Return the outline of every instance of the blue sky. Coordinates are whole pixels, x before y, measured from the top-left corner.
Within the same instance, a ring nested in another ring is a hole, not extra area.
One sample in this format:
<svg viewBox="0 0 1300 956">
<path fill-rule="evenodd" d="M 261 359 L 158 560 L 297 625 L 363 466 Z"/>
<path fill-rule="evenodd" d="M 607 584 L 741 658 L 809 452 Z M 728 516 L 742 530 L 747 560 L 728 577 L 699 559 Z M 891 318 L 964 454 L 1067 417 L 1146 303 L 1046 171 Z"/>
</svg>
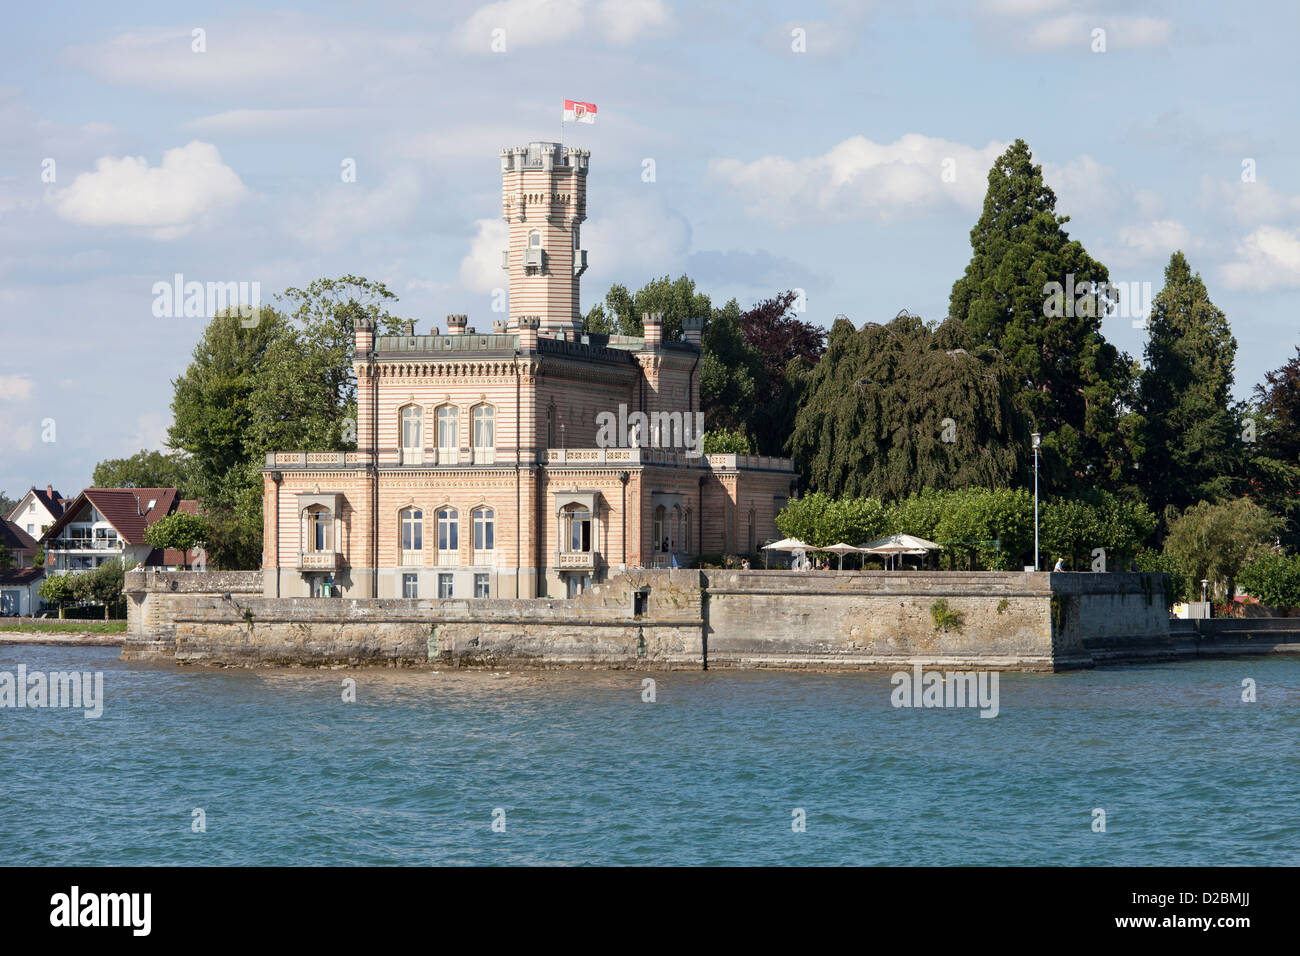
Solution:
<svg viewBox="0 0 1300 956">
<path fill-rule="evenodd" d="M 160 446 L 170 419 L 171 381 L 184 370 L 204 320 L 153 316 L 153 285 L 181 272 L 187 280 L 260 282 L 263 294 L 348 272 L 385 281 L 422 330 L 462 311 L 480 328 L 491 325 L 492 288 L 500 285 L 499 148 L 558 136 L 563 98 L 595 102 L 596 125 L 566 128 L 566 141 L 592 149 L 584 310 L 616 280 L 635 288 L 656 275 L 688 273 L 718 302 L 735 295 L 745 305 L 789 287 L 805 289 L 809 320 L 885 321 L 901 309 L 942 319 L 952 282 L 963 273 L 991 159 L 1016 137 L 1027 140 L 1071 222 L 1067 227 L 1119 282 L 1160 284 L 1169 253 L 1181 247 L 1229 318 L 1239 343 L 1236 392 L 1242 397 L 1300 341 L 1292 303 L 1300 283 L 1300 85 L 1294 52 L 1300 19 L 1296 4 L 1026 0 L 974 2 L 678 3 L 673 0 L 510 0 L 490 4 L 304 3 L 259 9 L 182 2 L 21 4 L 7 9 L 0 80 L 0 490 L 52 483 L 70 495 L 88 483 L 95 462 Z M 1104 330 L 1120 348 L 1140 357 L 1144 332 L 1118 316 Z M 343 182 L 342 164 L 355 160 L 356 182 Z"/>
</svg>

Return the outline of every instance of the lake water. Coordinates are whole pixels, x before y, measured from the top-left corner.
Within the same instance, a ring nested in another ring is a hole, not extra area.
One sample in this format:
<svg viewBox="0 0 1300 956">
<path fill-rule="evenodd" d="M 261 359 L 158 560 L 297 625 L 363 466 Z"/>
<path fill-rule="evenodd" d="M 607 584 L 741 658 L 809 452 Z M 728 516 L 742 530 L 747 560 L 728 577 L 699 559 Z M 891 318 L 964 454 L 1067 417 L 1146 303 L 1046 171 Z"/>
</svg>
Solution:
<svg viewBox="0 0 1300 956">
<path fill-rule="evenodd" d="M 206 670 L 120 663 L 116 649 L 0 646 L 0 671 L 103 671 L 106 702 L 102 718 L 85 720 L 80 710 L 0 709 L 0 826 L 5 864 L 1134 864 L 1139 865 L 1300 864 L 1300 658 L 1284 656 L 1047 674 L 1002 674 L 999 715 L 989 720 L 970 709 L 894 709 L 888 673 L 515 671 L 509 674 L 378 670 Z M 1240 701 L 1245 677 L 1257 682 L 1257 703 Z M 656 703 L 642 702 L 642 680 L 656 680 Z M 356 703 L 342 702 L 343 680 L 356 679 Z M 1106 833 L 1092 832 L 1094 807 L 1106 811 Z M 204 810 L 207 832 L 192 832 L 194 809 Z M 791 829 L 796 808 L 806 816 L 806 833 Z M 492 828 L 495 809 L 504 810 L 505 832 Z"/>
</svg>

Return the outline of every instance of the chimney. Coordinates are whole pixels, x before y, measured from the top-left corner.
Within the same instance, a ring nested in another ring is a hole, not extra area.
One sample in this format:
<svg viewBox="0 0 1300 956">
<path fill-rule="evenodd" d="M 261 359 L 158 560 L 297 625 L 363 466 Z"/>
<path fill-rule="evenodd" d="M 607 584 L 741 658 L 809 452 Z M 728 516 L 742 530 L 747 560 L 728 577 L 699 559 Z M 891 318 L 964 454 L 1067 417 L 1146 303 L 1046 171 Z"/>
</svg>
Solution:
<svg viewBox="0 0 1300 956">
<path fill-rule="evenodd" d="M 54 490 L 51 485 L 47 484 L 47 496 L 53 499 L 54 497 Z"/>
<path fill-rule="evenodd" d="M 408 336 L 415 336 L 416 333 L 414 320 L 408 320 L 406 324 L 405 333 Z"/>
<path fill-rule="evenodd" d="M 373 318 L 365 316 L 357 319 L 354 329 L 355 358 L 357 362 L 363 361 L 366 355 L 374 349 L 374 334 L 375 324 Z"/>
<path fill-rule="evenodd" d="M 704 321 L 703 317 L 687 317 L 683 319 L 684 340 L 698 348 L 702 348 L 702 332 Z"/>
<path fill-rule="evenodd" d="M 644 346 L 648 349 L 658 349 L 662 343 L 662 313 L 643 313 Z"/>
<path fill-rule="evenodd" d="M 458 335 L 464 333 L 467 323 L 467 315 L 463 314 L 449 314 L 447 317 L 448 331 L 447 335 Z"/>
<path fill-rule="evenodd" d="M 538 331 L 541 323 L 540 316 L 533 315 L 519 316 L 518 323 L 519 345 L 521 351 L 536 351 L 538 344 Z"/>
</svg>

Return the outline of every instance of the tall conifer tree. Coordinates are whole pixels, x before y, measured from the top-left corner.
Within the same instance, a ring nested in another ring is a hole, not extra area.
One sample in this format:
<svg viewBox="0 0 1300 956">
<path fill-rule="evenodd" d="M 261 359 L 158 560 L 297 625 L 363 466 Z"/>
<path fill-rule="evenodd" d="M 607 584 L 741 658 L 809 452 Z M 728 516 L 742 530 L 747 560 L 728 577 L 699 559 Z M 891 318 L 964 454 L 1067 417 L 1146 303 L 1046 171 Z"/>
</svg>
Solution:
<svg viewBox="0 0 1300 956">
<path fill-rule="evenodd" d="M 1141 377 L 1138 402 L 1141 416 L 1138 482 L 1154 511 L 1160 516 L 1169 504 L 1182 509 L 1203 500 L 1213 502 L 1230 495 L 1243 463 L 1238 416 L 1231 399 L 1236 343 L 1223 312 L 1213 305 L 1199 273 L 1193 274 L 1182 251 L 1176 251 L 1165 268 L 1165 286 L 1154 299 L 1148 324 L 1149 337 L 1145 352 L 1147 366 Z"/>
<path fill-rule="evenodd" d="M 1050 493 L 1076 493 L 1093 488 L 1118 487 L 1129 467 L 1119 419 L 1131 387 L 1130 363 L 1100 333 L 1101 319 L 1109 305 L 1108 270 L 1063 230 L 1070 217 L 1055 214 L 1056 198 L 1025 143 L 1019 139 L 991 166 L 983 212 L 971 233 L 973 255 L 963 277 L 952 286 L 950 314 L 964 322 L 972 348 L 994 347 L 1004 354 L 1026 393 L 1025 400 L 1033 423 L 1043 435 L 1043 481 Z"/>
</svg>

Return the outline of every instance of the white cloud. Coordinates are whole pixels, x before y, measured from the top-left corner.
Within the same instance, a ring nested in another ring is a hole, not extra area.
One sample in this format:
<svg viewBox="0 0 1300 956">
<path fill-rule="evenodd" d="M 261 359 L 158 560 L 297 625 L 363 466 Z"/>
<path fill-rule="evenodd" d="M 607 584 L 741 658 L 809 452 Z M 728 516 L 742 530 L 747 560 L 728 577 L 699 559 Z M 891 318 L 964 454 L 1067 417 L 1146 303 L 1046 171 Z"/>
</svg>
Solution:
<svg viewBox="0 0 1300 956">
<path fill-rule="evenodd" d="M 349 24 L 323 26 L 320 18 L 298 13 L 255 14 L 236 21 L 209 20 L 190 26 L 123 30 L 109 36 L 65 49 L 61 58 L 66 65 L 85 70 L 109 83 L 177 93 L 214 92 L 228 98 L 234 92 L 264 95 L 272 89 L 279 97 L 295 91 L 318 95 L 325 89 L 355 91 L 378 74 L 372 63 L 391 69 L 401 66 L 417 67 L 429 63 L 438 42 L 434 36 L 409 29 L 381 30 Z M 196 52 L 193 29 L 204 29 L 204 52 Z"/>
<path fill-rule="evenodd" d="M 1300 229 L 1289 231 L 1270 226 L 1262 226 L 1236 244 L 1237 261 L 1226 264 L 1221 270 L 1223 281 L 1232 288 L 1260 292 L 1300 287 Z"/>
<path fill-rule="evenodd" d="M 1229 218 L 1239 223 L 1252 226 L 1287 218 L 1300 214 L 1300 195 L 1290 195 L 1278 192 L 1264 178 L 1253 182 L 1241 182 L 1239 176 L 1213 178 L 1207 175 L 1202 178 L 1202 199 L 1213 211 L 1226 213 Z"/>
<path fill-rule="evenodd" d="M 1103 10 L 1055 13 L 1064 4 L 1045 0 L 993 0 L 982 6 L 979 13 L 983 18 L 982 29 L 1009 43 L 1012 47 L 1029 52 L 1052 52 L 1062 50 L 1092 53 L 1094 40 L 1093 31 L 1099 28 L 1105 31 L 1106 50 L 1140 49 L 1165 46 L 1173 35 L 1173 21 L 1164 17 L 1107 13 Z"/>
<path fill-rule="evenodd" d="M 493 44 L 499 35 L 504 41 L 506 51 L 558 42 L 580 33 L 592 26 L 607 42 L 622 47 L 646 35 L 660 33 L 670 25 L 670 12 L 662 0 L 605 0 L 594 5 L 585 0 L 501 0 L 482 7 L 469 17 L 454 33 L 455 44 L 467 52 L 488 54 L 493 52 Z"/>
<path fill-rule="evenodd" d="M 135 433 L 127 444 L 131 455 L 140 450 L 164 450 L 164 445 L 172 419 L 170 412 L 150 411 L 137 416 Z"/>
<path fill-rule="evenodd" d="M 713 159 L 708 166 L 711 177 L 729 187 L 745 203 L 750 213 L 782 224 L 870 216 L 887 219 L 897 215 L 948 208 L 979 209 L 986 190 L 988 169 L 1007 144 L 992 142 L 980 149 L 918 134 L 907 134 L 891 144 L 879 144 L 858 135 L 842 142 L 823 155 L 802 159 L 770 156 L 746 163 L 733 159 Z"/>
<path fill-rule="evenodd" d="M 144 157 L 102 157 L 96 161 L 94 172 L 79 174 L 70 186 L 54 195 L 55 207 L 61 218 L 84 225 L 144 227 L 153 238 L 172 239 L 188 233 L 196 223 L 218 208 L 241 201 L 250 193 L 234 170 L 224 164 L 216 147 L 196 140 L 165 152 L 160 165 L 152 168 Z"/>
<path fill-rule="evenodd" d="M 1066 0 L 983 0 L 980 7 L 983 12 L 995 15 L 1005 15 L 1028 16 L 1037 15 L 1061 8 L 1066 5 Z"/>
<path fill-rule="evenodd" d="M 29 422 L 12 415 L 0 408 L 0 444 L 10 449 L 24 452 L 32 450 L 35 444 L 36 434 L 36 427 Z"/>
<path fill-rule="evenodd" d="M 358 182 L 346 183 L 340 179 L 327 190 L 293 201 L 286 229 L 299 241 L 314 243 L 328 243 L 370 235 L 409 220 L 417 208 L 422 189 L 419 179 L 412 170 L 398 170 L 381 184 L 372 188 L 362 185 L 365 169 L 359 167 Z"/>
<path fill-rule="evenodd" d="M 647 34 L 659 32 L 669 26 L 670 18 L 669 11 L 660 0 L 606 0 L 596 7 L 594 17 L 608 40 L 615 45 L 626 45 Z"/>
<path fill-rule="evenodd" d="M 261 136 L 339 128 L 354 123 L 366 115 L 365 111 L 337 108 L 299 108 L 295 109 L 236 109 L 191 120 L 184 124 L 185 129 L 203 136 L 221 137 Z"/>
<path fill-rule="evenodd" d="M 602 213 L 583 227 L 581 244 L 589 250 L 589 272 L 583 277 L 589 288 L 605 289 L 611 282 L 622 282 L 631 289 L 639 288 L 649 279 L 667 274 L 679 274 L 685 270 L 691 239 L 691 226 L 685 218 L 671 209 L 658 197 L 619 196 L 602 202 Z"/>
<path fill-rule="evenodd" d="M 505 288 L 508 284 L 507 272 L 502 268 L 502 252 L 508 248 L 508 224 L 503 219 L 480 219 L 476 221 L 477 233 L 471 242 L 469 251 L 462 261 L 460 267 L 460 280 L 463 285 L 475 292 L 490 292 L 497 288 Z"/>
<path fill-rule="evenodd" d="M 30 399 L 34 392 L 35 385 L 33 379 L 19 375 L 0 375 L 0 401 L 24 402 Z"/>
<path fill-rule="evenodd" d="M 1158 259 L 1166 259 L 1176 250 L 1181 249 L 1186 251 L 1198 246 L 1187 226 L 1176 220 L 1165 219 L 1153 221 L 1143 225 L 1122 227 L 1119 232 L 1119 240 L 1140 260 Z"/>
</svg>

